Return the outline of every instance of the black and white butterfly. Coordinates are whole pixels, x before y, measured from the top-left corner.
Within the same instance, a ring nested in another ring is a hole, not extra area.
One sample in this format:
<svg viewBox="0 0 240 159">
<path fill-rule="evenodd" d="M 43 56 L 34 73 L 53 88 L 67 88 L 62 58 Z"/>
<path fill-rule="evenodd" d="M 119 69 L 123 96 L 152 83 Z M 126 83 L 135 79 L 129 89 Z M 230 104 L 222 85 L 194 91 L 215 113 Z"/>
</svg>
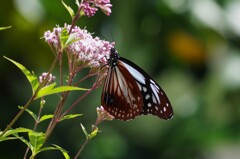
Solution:
<svg viewBox="0 0 240 159">
<path fill-rule="evenodd" d="M 168 119 L 172 118 L 173 114 L 173 110 L 170 102 L 164 91 L 162 89 L 147 73 L 138 66 L 132 62 L 126 59 L 119 56 L 117 51 L 113 48 L 112 48 L 107 62 L 109 66 L 101 97 L 101 103 L 105 110 L 117 119 L 126 121 L 127 120 L 133 119 L 138 116 L 144 114 L 144 115 L 151 114 L 159 117 L 163 119 Z"/>
</svg>

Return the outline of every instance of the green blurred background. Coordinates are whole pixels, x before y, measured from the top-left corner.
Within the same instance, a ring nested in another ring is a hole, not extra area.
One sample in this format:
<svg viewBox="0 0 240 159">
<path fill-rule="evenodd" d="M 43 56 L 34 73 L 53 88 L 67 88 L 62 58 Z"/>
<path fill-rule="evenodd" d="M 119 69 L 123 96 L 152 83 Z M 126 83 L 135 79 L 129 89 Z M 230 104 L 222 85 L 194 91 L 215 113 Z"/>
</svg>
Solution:
<svg viewBox="0 0 240 159">
<path fill-rule="evenodd" d="M 149 73 L 163 88 L 171 100 L 175 114 L 174 118 L 168 121 L 164 121 L 152 116 L 142 116 L 128 122 L 117 121 L 105 122 L 100 125 L 102 132 L 87 145 L 82 154 L 81 158 L 94 159 L 113 159 L 134 158 L 143 159 L 147 158 L 166 159 L 180 158 L 185 159 L 238 159 L 240 155 L 240 49 L 239 41 L 240 31 L 240 0 L 151 0 L 147 1 L 139 0 L 126 1 L 122 0 L 113 0 L 112 14 L 108 17 L 99 11 L 94 17 L 90 18 L 85 17 L 80 19 L 77 24 L 81 27 L 85 27 L 96 36 L 116 42 L 116 48 L 120 54 L 136 63 Z M 11 63 L 3 59 L 3 54 L 21 63 L 38 75 L 48 70 L 54 58 L 49 47 L 41 38 L 46 30 L 50 30 L 57 25 L 63 26 L 64 23 L 71 23 L 71 18 L 59 0 L 9 0 L 1 3 L 0 8 L 0 26 L 12 26 L 11 29 L 0 31 L 0 55 L 1 93 L 0 128 L 4 129 L 18 111 L 17 105 L 24 105 L 31 95 L 31 88 L 22 73 Z M 100 105 L 101 88 L 87 97 L 72 113 L 84 113 L 83 117 L 59 123 L 47 144 L 56 144 L 65 148 L 73 157 L 84 140 L 84 135 L 81 130 L 80 123 L 84 124 L 89 131 L 96 118 L 95 108 Z M 23 158 L 26 147 L 21 141 L 0 142 L 0 158 L 16 159 Z M 34 123 L 30 116 L 25 114 L 13 127 L 22 126 L 32 128 Z M 43 113 L 48 114 L 52 112 L 58 98 L 56 95 L 46 98 L 47 104 Z M 41 154 L 36 158 L 63 158 L 59 152 L 50 151 Z M 74 92 L 66 105 L 70 105 L 81 93 Z M 38 112 L 38 100 L 31 107 L 32 111 Z M 47 121 L 40 126 L 38 130 L 44 130 L 47 125 Z M 76 11 L 75 3 L 66 0 Z M 82 87 L 89 87 L 92 83 L 82 83 Z"/>
</svg>

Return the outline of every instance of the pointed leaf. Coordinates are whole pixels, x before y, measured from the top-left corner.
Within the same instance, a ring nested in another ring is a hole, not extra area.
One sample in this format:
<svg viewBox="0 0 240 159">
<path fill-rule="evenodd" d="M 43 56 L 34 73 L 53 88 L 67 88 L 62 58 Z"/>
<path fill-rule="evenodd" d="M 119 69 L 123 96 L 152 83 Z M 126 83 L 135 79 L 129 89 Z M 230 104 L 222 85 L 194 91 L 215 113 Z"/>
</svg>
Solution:
<svg viewBox="0 0 240 159">
<path fill-rule="evenodd" d="M 36 153 L 38 153 L 51 150 L 59 150 L 55 147 L 50 146 L 48 147 L 44 147 L 38 150 Z"/>
<path fill-rule="evenodd" d="M 1 142 L 9 140 L 20 139 L 17 137 L 4 137 L 6 138 L 1 138 L 0 141 Z"/>
<path fill-rule="evenodd" d="M 72 19 L 74 19 L 75 15 L 75 14 L 72 8 L 64 3 L 64 1 L 62 0 L 62 3 L 69 13 Z"/>
<path fill-rule="evenodd" d="M 75 42 L 80 40 L 80 38 L 75 38 L 77 34 L 78 33 L 74 33 L 70 34 L 65 44 L 65 48 L 66 47 L 70 45 Z"/>
<path fill-rule="evenodd" d="M 0 139 L 1 142 L 1 139 L 6 137 L 10 135 L 21 133 L 31 132 L 33 130 L 21 127 L 20 128 L 12 129 L 7 131 Z M 0 134 L 2 133 L 1 131 Z"/>
<path fill-rule="evenodd" d="M 38 79 L 36 75 L 32 72 L 32 73 L 28 70 L 21 64 L 11 59 L 6 57 L 5 55 L 4 58 L 8 60 L 17 66 L 24 74 L 30 83 L 32 88 L 32 92 L 34 95 L 34 93 L 38 87 L 39 85 Z"/>
<path fill-rule="evenodd" d="M 18 133 L 21 133 L 32 132 L 32 130 L 25 128 L 22 127 L 18 128 L 9 130 L 1 137 L 0 138 L 0 142 L 7 140 L 18 139 L 22 141 L 24 143 L 32 150 L 33 150 L 33 148 L 30 142 L 29 142 L 25 139 L 24 138 L 19 136 Z M 12 135 L 15 137 L 7 137 L 11 135 Z M 1 131 L 0 134 L 2 133 Z"/>
<path fill-rule="evenodd" d="M 27 109 L 25 109 L 27 113 L 31 116 L 32 116 L 32 117 L 35 121 L 36 123 L 37 119 L 37 115 L 32 112 L 31 110 Z M 19 106 L 18 105 L 19 109 L 23 109 L 23 106 Z"/>
<path fill-rule="evenodd" d="M 49 115 L 44 115 L 40 118 L 39 123 L 46 120 L 50 119 L 54 116 L 51 114 L 47 114 Z"/>
<path fill-rule="evenodd" d="M 9 26 L 5 27 L 0 27 L 0 30 L 3 30 L 11 28 L 13 26 Z"/>
<path fill-rule="evenodd" d="M 70 115 L 66 115 L 59 121 L 67 120 L 68 119 L 72 119 L 83 115 L 81 114 L 68 114 Z"/>
<path fill-rule="evenodd" d="M 28 134 L 30 142 L 33 147 L 35 152 L 36 152 L 43 146 L 45 138 L 45 134 L 41 132 L 37 132 L 31 131 L 33 132 L 29 132 Z"/>
<path fill-rule="evenodd" d="M 33 153 L 34 152 L 34 148 L 29 141 L 25 139 L 22 137 L 18 136 L 18 134 L 14 134 L 15 137 L 20 140 L 28 146 L 32 152 Z"/>
<path fill-rule="evenodd" d="M 54 87 L 56 84 L 57 83 L 53 83 L 53 84 L 46 86 L 40 89 L 38 93 L 35 98 L 36 99 L 40 98 L 41 97 L 49 95 L 63 92 L 77 90 L 89 90 L 87 89 L 82 88 L 71 86 L 62 86 L 54 88 Z"/>
<path fill-rule="evenodd" d="M 69 34 L 66 28 L 65 28 L 60 32 L 62 33 L 58 36 L 60 36 L 59 38 L 61 42 L 61 48 L 65 48 L 75 42 L 79 40 L 80 40 L 80 38 L 76 38 L 77 33 L 73 33 L 69 35 Z"/>
<path fill-rule="evenodd" d="M 80 17 L 85 15 L 84 12 L 83 8 L 82 10 L 81 8 L 79 15 Z M 82 3 L 82 0 L 81 3 L 77 0 L 76 1 L 76 3 L 79 8 Z"/>
<path fill-rule="evenodd" d="M 51 146 L 47 147 L 44 147 L 38 150 L 38 152 L 36 152 L 36 154 L 42 152 L 52 150 L 57 150 L 61 151 L 65 158 L 66 159 L 70 159 L 70 157 L 65 149 L 61 148 L 60 146 L 54 145 L 56 147 Z"/>
<path fill-rule="evenodd" d="M 70 157 L 65 149 L 64 149 L 59 146 L 54 144 L 54 145 L 57 149 L 61 151 L 65 158 L 66 159 L 70 159 Z"/>
<path fill-rule="evenodd" d="M 86 137 L 86 139 L 88 139 L 88 135 L 89 135 L 86 130 L 84 126 L 81 124 L 81 127 Z"/>
<path fill-rule="evenodd" d="M 35 98 L 36 99 L 40 98 L 41 97 L 49 95 L 49 93 L 53 88 L 54 90 L 55 84 L 56 86 L 56 83 L 52 83 L 52 84 L 46 86 L 40 89 L 37 94 Z"/>
<path fill-rule="evenodd" d="M 65 45 L 69 37 L 69 34 L 66 28 L 64 28 L 61 32 L 61 34 L 59 34 L 59 38 L 61 43 L 61 48 L 63 48 L 64 50 L 65 46 Z"/>
<path fill-rule="evenodd" d="M 91 139 L 96 136 L 99 131 L 99 129 L 97 127 L 93 130 L 95 131 L 90 132 L 92 133 L 88 135 L 88 139 Z"/>
</svg>

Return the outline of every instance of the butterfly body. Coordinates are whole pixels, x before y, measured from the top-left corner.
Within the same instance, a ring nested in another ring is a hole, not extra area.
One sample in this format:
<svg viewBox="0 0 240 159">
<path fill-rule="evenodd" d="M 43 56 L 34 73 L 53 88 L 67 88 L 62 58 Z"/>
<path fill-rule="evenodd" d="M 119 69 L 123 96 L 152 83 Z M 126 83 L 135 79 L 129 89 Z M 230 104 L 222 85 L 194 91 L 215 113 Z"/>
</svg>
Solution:
<svg viewBox="0 0 240 159">
<path fill-rule="evenodd" d="M 173 115 L 173 110 L 170 102 L 166 95 L 159 85 L 143 70 L 138 66 L 132 62 L 126 59 L 119 56 L 116 50 L 112 47 L 108 63 L 109 67 L 104 86 L 101 99 L 101 103 L 105 110 L 109 112 L 114 118 L 122 120 L 130 120 L 140 115 L 144 115 L 151 114 L 159 117 L 163 119 L 170 119 Z"/>
</svg>

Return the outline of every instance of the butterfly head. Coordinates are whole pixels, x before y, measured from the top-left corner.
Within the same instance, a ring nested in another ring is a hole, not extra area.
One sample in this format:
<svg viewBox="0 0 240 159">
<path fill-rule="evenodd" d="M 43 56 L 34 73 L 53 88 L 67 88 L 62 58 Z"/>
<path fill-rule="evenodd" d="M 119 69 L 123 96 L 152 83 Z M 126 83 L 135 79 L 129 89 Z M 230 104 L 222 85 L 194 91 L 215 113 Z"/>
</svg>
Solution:
<svg viewBox="0 0 240 159">
<path fill-rule="evenodd" d="M 112 67 L 115 67 L 118 63 L 118 61 L 120 57 L 118 53 L 115 48 L 112 47 L 110 51 L 110 56 L 108 60 L 108 65 Z"/>
</svg>

